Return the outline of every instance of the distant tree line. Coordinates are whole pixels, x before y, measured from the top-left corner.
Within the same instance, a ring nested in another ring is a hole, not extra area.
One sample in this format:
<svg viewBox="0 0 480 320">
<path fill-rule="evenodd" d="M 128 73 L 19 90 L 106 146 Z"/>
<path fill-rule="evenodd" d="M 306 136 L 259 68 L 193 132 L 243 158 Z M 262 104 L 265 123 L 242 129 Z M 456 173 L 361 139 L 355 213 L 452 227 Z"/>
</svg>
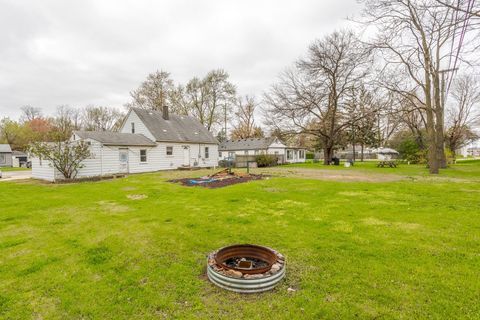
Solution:
<svg viewBox="0 0 480 320">
<path fill-rule="evenodd" d="M 107 131 L 115 130 L 123 119 L 124 113 L 115 108 L 95 106 L 90 106 L 80 109 L 63 105 L 56 108 L 54 116 L 45 116 L 40 108 L 29 106 L 22 107 L 22 114 L 18 121 L 7 118 L 0 119 L 0 141 L 11 145 L 14 150 L 26 150 L 31 143 L 43 141 L 45 142 L 64 141 L 70 138 L 74 130 L 84 130 Z"/>
</svg>

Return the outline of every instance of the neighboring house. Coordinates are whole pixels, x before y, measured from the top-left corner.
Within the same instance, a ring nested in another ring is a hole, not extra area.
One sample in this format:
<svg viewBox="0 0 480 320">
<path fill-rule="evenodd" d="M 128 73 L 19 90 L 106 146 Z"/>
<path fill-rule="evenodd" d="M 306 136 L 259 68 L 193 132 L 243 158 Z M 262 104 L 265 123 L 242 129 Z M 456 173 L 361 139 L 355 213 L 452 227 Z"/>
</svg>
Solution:
<svg viewBox="0 0 480 320">
<path fill-rule="evenodd" d="M 214 136 L 205 127 L 192 117 L 176 115 L 169 115 L 168 108 L 164 108 L 163 112 L 131 108 L 124 120 L 119 132 L 75 131 L 71 139 L 75 141 L 86 141 L 90 146 L 92 157 L 83 161 L 83 166 L 77 174 L 77 178 L 117 174 L 149 172 L 187 167 L 214 167 L 218 165 L 218 143 Z M 38 158 L 32 158 L 32 177 L 52 181 L 63 178 L 59 171 L 54 169 L 49 162 Z"/>
<path fill-rule="evenodd" d="M 25 153 L 20 151 L 13 151 L 12 154 L 12 166 L 15 167 L 27 167 L 28 157 L 29 156 Z"/>
<path fill-rule="evenodd" d="M 266 154 L 275 155 L 279 157 L 281 163 L 288 163 L 305 162 L 305 156 L 306 150 L 303 148 L 287 146 L 276 137 L 271 137 L 267 138 L 252 138 L 246 139 L 225 141 L 219 145 L 219 159 L 223 160 L 228 159 L 234 159 L 238 155 L 255 155 Z"/>
<path fill-rule="evenodd" d="M 466 155 L 472 157 L 480 157 L 480 147 L 469 147 L 468 149 L 467 147 L 467 151 Z"/>
<path fill-rule="evenodd" d="M 9 144 L 0 144 L 0 167 L 11 167 L 12 165 L 12 152 L 11 148 Z"/>
</svg>

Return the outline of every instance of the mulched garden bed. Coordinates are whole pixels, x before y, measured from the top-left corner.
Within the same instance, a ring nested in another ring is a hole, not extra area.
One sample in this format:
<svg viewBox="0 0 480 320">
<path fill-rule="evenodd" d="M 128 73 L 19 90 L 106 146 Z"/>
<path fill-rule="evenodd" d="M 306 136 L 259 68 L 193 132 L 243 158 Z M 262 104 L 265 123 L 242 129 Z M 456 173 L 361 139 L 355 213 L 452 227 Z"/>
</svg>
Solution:
<svg viewBox="0 0 480 320">
<path fill-rule="evenodd" d="M 264 175 L 250 174 L 236 174 L 234 173 L 230 174 L 226 174 L 220 171 L 220 173 L 210 176 L 203 177 L 199 178 L 189 178 L 177 179 L 169 180 L 169 182 L 178 183 L 185 186 L 198 186 L 208 188 L 217 188 L 224 187 L 235 184 L 242 183 L 255 180 L 262 180 L 267 178 L 268 176 Z"/>
</svg>

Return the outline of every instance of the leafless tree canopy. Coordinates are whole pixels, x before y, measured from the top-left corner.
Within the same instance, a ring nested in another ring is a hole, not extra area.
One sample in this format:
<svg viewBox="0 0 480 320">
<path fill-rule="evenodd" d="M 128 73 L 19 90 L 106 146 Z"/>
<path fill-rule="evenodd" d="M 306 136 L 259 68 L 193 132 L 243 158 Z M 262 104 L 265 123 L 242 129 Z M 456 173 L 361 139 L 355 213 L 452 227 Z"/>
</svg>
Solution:
<svg viewBox="0 0 480 320">
<path fill-rule="evenodd" d="M 255 119 L 255 111 L 258 105 L 253 96 L 245 96 L 244 98 L 242 97 L 237 98 L 235 115 L 236 121 L 234 124 L 234 128 L 230 138 L 235 139 L 260 138 L 264 136 L 263 130 L 258 126 L 256 126 Z"/>
<path fill-rule="evenodd" d="M 452 92 L 453 101 L 447 108 L 447 123 L 446 140 L 449 148 L 454 154 L 458 148 L 459 149 L 471 142 L 479 138 L 478 134 L 470 129 L 475 125 L 480 124 L 480 78 L 469 75 L 463 75 L 454 81 Z"/>
<path fill-rule="evenodd" d="M 365 24 L 373 25 L 378 29 L 377 38 L 370 44 L 376 49 L 383 61 L 380 77 L 383 86 L 393 92 L 411 100 L 411 104 L 421 109 L 425 116 L 428 149 L 428 162 L 431 173 L 438 173 L 438 168 L 446 166 L 446 159 L 444 151 L 444 112 L 445 94 L 456 68 L 461 61 L 465 43 L 458 43 L 458 39 L 464 37 L 471 29 L 468 15 L 462 18 L 455 14 L 455 10 L 447 6 L 441 6 L 434 0 L 420 0 L 416 1 L 406 0 L 391 1 L 387 0 L 365 0 Z"/>
<path fill-rule="evenodd" d="M 273 85 L 265 97 L 267 105 L 267 112 L 271 114 L 270 124 L 286 131 L 298 133 L 307 133 L 318 137 L 324 150 L 325 163 L 329 163 L 333 155 L 334 148 L 351 121 L 357 120 L 351 110 L 351 105 L 352 94 L 366 76 L 370 65 L 368 49 L 367 51 L 352 31 L 338 31 L 320 40 L 315 41 L 309 48 L 307 58 L 298 61 L 294 66 L 283 73 L 277 83 Z"/>
</svg>

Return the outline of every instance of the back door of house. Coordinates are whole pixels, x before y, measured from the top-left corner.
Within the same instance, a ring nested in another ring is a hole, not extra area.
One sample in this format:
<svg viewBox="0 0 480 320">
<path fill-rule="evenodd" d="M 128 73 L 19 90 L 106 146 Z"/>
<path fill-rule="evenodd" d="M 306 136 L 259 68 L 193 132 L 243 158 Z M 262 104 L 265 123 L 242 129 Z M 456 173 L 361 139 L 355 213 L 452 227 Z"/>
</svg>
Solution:
<svg viewBox="0 0 480 320">
<path fill-rule="evenodd" d="M 190 166 L 190 150 L 189 146 L 184 146 L 183 149 L 183 165 L 186 166 Z"/>
<path fill-rule="evenodd" d="M 119 172 L 122 173 L 128 173 L 129 171 L 129 158 L 128 149 L 121 148 L 120 150 L 119 148 Z"/>
</svg>

